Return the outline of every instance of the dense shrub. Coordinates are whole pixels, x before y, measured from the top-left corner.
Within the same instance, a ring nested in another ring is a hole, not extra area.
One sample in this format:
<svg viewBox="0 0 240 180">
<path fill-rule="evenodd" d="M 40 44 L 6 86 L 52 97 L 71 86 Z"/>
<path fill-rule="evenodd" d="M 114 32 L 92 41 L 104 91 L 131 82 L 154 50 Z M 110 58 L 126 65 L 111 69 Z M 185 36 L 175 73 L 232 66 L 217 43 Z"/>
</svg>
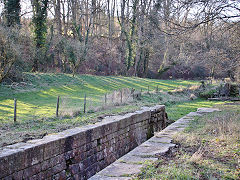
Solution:
<svg viewBox="0 0 240 180">
<path fill-rule="evenodd" d="M 233 97 L 235 97 L 239 95 L 240 95 L 239 92 L 240 92 L 239 87 L 240 89 L 240 85 L 236 84 L 231 84 L 230 89 L 230 91 L 229 95 Z"/>
<path fill-rule="evenodd" d="M 0 83 L 5 79 L 8 77 L 15 76 L 19 73 L 17 73 L 13 72 L 13 69 L 19 69 L 15 67 L 19 61 L 20 55 L 21 54 L 20 47 L 18 43 L 19 37 L 19 33 L 18 35 L 17 29 L 9 28 L 5 28 L 1 26 L 0 27 Z"/>
<path fill-rule="evenodd" d="M 209 89 L 203 90 L 199 92 L 199 97 L 207 99 L 210 98 L 217 96 L 218 92 L 218 89 L 216 88 L 212 89 Z"/>
</svg>

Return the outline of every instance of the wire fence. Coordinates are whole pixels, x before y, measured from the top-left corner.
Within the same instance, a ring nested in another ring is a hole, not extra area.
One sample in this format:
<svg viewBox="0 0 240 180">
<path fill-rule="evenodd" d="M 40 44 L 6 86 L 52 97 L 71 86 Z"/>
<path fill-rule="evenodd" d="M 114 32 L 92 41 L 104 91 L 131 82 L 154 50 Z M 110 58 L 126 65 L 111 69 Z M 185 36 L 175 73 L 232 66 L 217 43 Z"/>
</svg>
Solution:
<svg viewBox="0 0 240 180">
<path fill-rule="evenodd" d="M 43 105 L 35 106 L 27 106 L 21 103 L 15 98 L 11 107 L 13 109 L 11 117 L 12 117 L 14 123 L 22 121 L 22 119 L 46 119 L 52 117 L 75 117 L 81 114 L 87 113 L 91 113 L 109 109 L 113 107 L 127 104 L 141 97 L 142 93 L 150 93 L 151 90 L 157 93 L 158 89 L 158 85 L 155 89 L 150 89 L 148 85 L 147 92 L 142 89 L 137 90 L 132 88 L 125 88 L 112 91 L 114 92 L 99 95 L 93 94 L 83 94 L 78 97 L 73 97 L 69 95 L 55 96 L 55 103 L 52 101 Z"/>
<path fill-rule="evenodd" d="M 62 117 L 76 117 L 82 114 L 87 113 L 92 113 L 101 111 L 109 109 L 113 107 L 128 104 L 136 99 L 140 99 L 142 95 L 146 93 L 150 94 L 154 92 L 159 92 L 160 90 L 158 85 L 154 86 L 147 86 L 143 88 L 139 89 L 127 88 L 118 89 L 106 94 L 97 94 L 93 92 L 84 94 L 83 92 L 78 95 L 69 95 L 65 94 L 60 96 L 56 93 L 51 94 L 51 98 L 44 97 L 43 95 L 37 97 L 35 101 L 30 100 L 28 103 L 21 101 L 24 98 L 16 99 L 7 101 L 4 106 L 6 106 L 6 110 L 0 111 L 0 123 L 18 122 L 22 122 L 26 120 L 36 120 L 40 119 L 44 120 L 49 118 Z M 25 97 L 28 98 L 33 98 L 31 97 Z M 179 89 L 180 87 L 176 88 Z"/>
<path fill-rule="evenodd" d="M 69 96 L 64 96 L 59 98 L 59 106 L 57 102 L 56 109 L 56 116 L 76 116 L 82 113 L 94 112 L 102 110 L 107 109 L 110 107 L 121 105 L 133 101 L 135 92 L 133 90 L 126 88 L 118 90 L 114 90 L 113 92 L 109 93 L 99 96 L 91 96 L 91 94 L 85 94 L 84 96 L 77 99 Z"/>
</svg>

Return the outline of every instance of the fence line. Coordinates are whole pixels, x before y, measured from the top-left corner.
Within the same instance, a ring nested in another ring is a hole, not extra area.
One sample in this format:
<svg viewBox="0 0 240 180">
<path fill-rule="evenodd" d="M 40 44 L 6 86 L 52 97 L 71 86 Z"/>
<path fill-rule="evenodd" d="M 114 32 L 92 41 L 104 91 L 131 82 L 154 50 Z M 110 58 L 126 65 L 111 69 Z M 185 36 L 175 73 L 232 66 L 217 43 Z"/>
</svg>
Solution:
<svg viewBox="0 0 240 180">
<path fill-rule="evenodd" d="M 58 117 L 59 107 L 59 103 L 60 97 L 59 95 L 57 99 L 56 112 L 56 117 Z"/>
<path fill-rule="evenodd" d="M 57 96 L 56 108 L 55 115 L 56 117 L 68 115 L 73 116 L 77 115 L 82 112 L 85 113 L 95 109 L 107 109 L 108 107 L 120 105 L 130 102 L 137 98 L 139 98 L 144 92 L 142 87 L 140 90 L 131 89 L 127 88 L 123 88 L 118 90 L 114 90 L 113 92 L 104 94 L 103 98 L 101 99 L 100 97 L 100 102 L 94 101 L 90 95 L 87 99 L 87 94 L 84 94 L 83 103 L 83 107 L 76 105 L 78 107 L 71 106 L 70 104 L 71 108 L 66 104 L 71 102 L 70 101 L 70 100 L 74 100 L 74 98 L 68 98 L 67 96 L 63 97 Z M 13 118 L 15 124 L 17 121 L 17 100 L 15 97 L 14 102 L 14 113 Z M 150 93 L 150 88 L 148 85 L 147 89 L 147 93 Z M 157 85 L 156 90 L 157 93 L 159 90 Z"/>
<path fill-rule="evenodd" d="M 17 121 L 17 99 L 15 97 L 14 102 L 14 123 L 18 122 Z"/>
</svg>

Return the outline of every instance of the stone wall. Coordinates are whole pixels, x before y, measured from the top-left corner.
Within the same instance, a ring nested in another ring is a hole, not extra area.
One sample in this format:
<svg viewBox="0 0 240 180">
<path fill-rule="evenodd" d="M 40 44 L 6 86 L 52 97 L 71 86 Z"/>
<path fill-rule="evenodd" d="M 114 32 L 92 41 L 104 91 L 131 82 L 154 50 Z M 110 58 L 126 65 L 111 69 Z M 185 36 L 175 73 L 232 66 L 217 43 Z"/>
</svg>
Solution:
<svg viewBox="0 0 240 180">
<path fill-rule="evenodd" d="M 157 162 L 159 156 L 163 156 L 175 151 L 176 150 L 170 149 L 176 147 L 176 144 L 172 143 L 175 135 L 179 132 L 183 131 L 187 127 L 190 122 L 194 120 L 194 117 L 201 116 L 207 113 L 211 113 L 219 110 L 220 109 L 206 108 L 198 108 L 197 112 L 192 112 L 186 115 L 175 122 L 171 124 L 163 130 L 161 132 L 155 133 L 155 135 L 125 155 L 120 158 L 116 161 L 93 176 L 88 180 L 131 180 L 135 178 L 138 174 L 143 172 L 142 169 L 146 167 L 147 164 Z"/>
<path fill-rule="evenodd" d="M 119 158 L 145 141 L 153 135 L 154 131 L 158 131 L 164 128 L 166 121 L 165 106 L 160 105 L 150 108 L 141 108 L 143 110 L 121 116 L 106 117 L 100 122 L 93 125 L 71 129 L 55 134 L 45 136 L 43 139 L 32 140 L 25 143 L 19 143 L 5 147 L 0 149 L 0 179 L 83 179 L 87 179 Z"/>
</svg>

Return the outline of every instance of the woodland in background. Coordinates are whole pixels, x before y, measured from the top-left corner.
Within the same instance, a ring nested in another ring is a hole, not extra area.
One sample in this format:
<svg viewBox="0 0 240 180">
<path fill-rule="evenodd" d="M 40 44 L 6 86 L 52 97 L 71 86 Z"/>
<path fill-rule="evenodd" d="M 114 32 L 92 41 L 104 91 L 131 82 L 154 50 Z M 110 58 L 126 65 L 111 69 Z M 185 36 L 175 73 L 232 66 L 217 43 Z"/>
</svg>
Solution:
<svg viewBox="0 0 240 180">
<path fill-rule="evenodd" d="M 0 81 L 19 80 L 22 72 L 54 72 L 61 73 L 85 73 L 99 75 L 118 75 L 154 78 L 182 78 L 186 79 L 223 78 L 229 78 L 233 81 L 240 81 L 240 2 L 236 0 L 206 0 L 202 1 L 188 0 L 32 0 L 28 2 L 31 8 L 26 12 L 22 12 L 23 6 L 21 0 L 0 0 L 1 13 L 0 24 Z"/>
</svg>

